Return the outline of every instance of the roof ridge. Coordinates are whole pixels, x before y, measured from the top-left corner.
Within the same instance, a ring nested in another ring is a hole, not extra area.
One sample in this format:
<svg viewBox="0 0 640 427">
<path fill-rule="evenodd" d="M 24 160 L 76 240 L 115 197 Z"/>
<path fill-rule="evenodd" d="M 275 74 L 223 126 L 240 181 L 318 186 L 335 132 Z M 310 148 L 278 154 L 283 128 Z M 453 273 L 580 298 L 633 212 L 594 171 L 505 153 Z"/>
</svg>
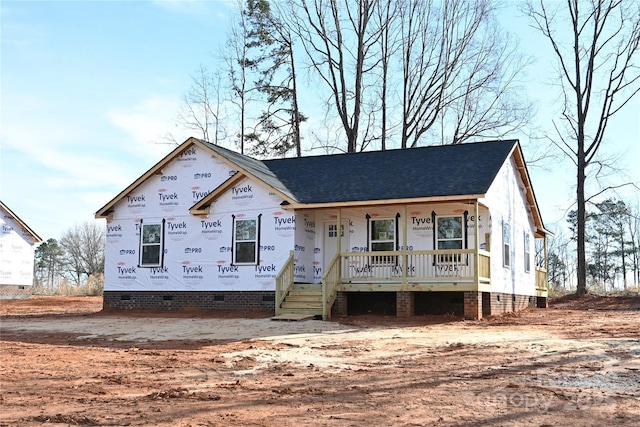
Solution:
<svg viewBox="0 0 640 427">
<path fill-rule="evenodd" d="M 310 155 L 298 157 L 285 157 L 260 160 L 266 164 L 272 162 L 299 159 L 303 158 L 307 159 L 312 158 L 321 158 L 341 156 L 370 155 L 379 155 L 382 153 L 390 153 L 408 150 L 423 150 L 450 149 L 457 147 L 468 147 L 482 144 L 505 143 L 509 143 L 514 144 L 520 141 L 517 139 L 507 139 L 503 140 L 495 140 L 479 141 L 457 144 L 444 144 L 402 148 L 395 148 L 383 150 L 375 150 L 355 152 L 350 153 L 346 152 Z"/>
</svg>

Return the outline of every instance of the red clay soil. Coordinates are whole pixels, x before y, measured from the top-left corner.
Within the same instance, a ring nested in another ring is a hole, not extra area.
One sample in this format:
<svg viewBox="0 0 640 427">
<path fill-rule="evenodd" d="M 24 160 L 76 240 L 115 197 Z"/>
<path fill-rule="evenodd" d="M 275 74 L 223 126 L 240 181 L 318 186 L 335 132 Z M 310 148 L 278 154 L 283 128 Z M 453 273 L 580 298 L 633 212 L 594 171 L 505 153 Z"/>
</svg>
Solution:
<svg viewBox="0 0 640 427">
<path fill-rule="evenodd" d="M 474 322 L 448 316 L 420 316 L 406 319 L 378 316 L 351 316 L 328 321 L 274 322 L 265 317 L 268 313 L 249 313 L 250 320 L 202 313 L 101 313 L 101 299 L 44 297 L 0 301 L 0 426 L 76 425 L 91 426 L 383 426 L 638 426 L 640 415 L 640 297 L 589 297 L 552 301 L 549 309 L 533 309 Z"/>
</svg>

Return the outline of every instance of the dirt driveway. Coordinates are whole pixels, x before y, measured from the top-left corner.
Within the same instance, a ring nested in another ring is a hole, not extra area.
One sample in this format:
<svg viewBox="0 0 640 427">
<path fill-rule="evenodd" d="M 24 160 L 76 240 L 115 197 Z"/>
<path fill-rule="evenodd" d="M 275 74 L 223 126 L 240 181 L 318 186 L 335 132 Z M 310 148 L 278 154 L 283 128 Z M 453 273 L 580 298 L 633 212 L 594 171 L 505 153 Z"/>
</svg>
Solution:
<svg viewBox="0 0 640 427">
<path fill-rule="evenodd" d="M 201 314 L 104 314 L 100 298 L 34 298 L 23 300 L 0 300 L 0 426 L 58 425 L 165 426 L 557 426 L 638 426 L 640 418 L 640 298 L 586 298 L 553 303 L 549 309 L 536 309 L 475 322 L 447 316 L 422 316 L 409 319 L 375 316 L 345 317 L 331 321 L 275 322 L 257 312 L 249 318 L 213 317 Z"/>
</svg>

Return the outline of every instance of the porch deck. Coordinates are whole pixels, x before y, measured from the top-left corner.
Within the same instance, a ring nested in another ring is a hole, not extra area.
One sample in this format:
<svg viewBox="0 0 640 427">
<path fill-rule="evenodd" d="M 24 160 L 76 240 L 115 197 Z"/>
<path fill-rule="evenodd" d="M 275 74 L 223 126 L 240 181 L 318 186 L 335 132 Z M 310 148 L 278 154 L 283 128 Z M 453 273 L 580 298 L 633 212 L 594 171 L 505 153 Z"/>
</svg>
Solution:
<svg viewBox="0 0 640 427">
<path fill-rule="evenodd" d="M 337 291 L 414 291 L 453 290 L 457 291 L 474 290 L 484 287 L 490 289 L 490 254 L 480 250 L 476 256 L 475 250 L 422 250 L 424 251 L 350 252 L 344 252 L 334 259 L 325 276 L 332 278 Z M 335 275 L 332 269 L 339 269 L 339 280 Z"/>
<path fill-rule="evenodd" d="M 329 318 L 332 305 L 338 292 L 390 292 L 413 291 L 419 292 L 442 291 L 452 291 L 461 292 L 468 291 L 491 292 L 491 261 L 489 252 L 481 250 L 464 249 L 462 250 L 381 251 L 369 252 L 342 252 L 336 255 L 328 267 L 322 279 L 322 294 L 321 299 L 323 319 Z M 276 315 L 280 312 L 283 302 L 293 287 L 294 256 L 292 252 L 290 257 L 276 279 Z M 536 288 L 539 296 L 546 296 L 546 269 L 536 268 Z"/>
</svg>

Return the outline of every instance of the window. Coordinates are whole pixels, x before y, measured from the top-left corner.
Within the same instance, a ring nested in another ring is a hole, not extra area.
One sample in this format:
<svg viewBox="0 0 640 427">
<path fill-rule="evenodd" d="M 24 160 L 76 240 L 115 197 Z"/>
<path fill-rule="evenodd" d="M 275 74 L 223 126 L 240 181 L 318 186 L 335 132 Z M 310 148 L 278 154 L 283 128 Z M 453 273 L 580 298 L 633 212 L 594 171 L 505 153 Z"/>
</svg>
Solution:
<svg viewBox="0 0 640 427">
<path fill-rule="evenodd" d="M 164 220 L 160 223 L 141 224 L 141 230 L 139 266 L 142 267 L 162 267 L 164 248 L 163 250 Z"/>
<path fill-rule="evenodd" d="M 524 266 L 525 272 L 529 272 L 530 270 L 530 236 L 525 230 L 524 237 Z"/>
<path fill-rule="evenodd" d="M 258 260 L 258 230 L 259 224 L 258 219 L 242 219 L 234 218 L 234 239 L 233 264 L 257 264 Z"/>
<path fill-rule="evenodd" d="M 452 217 L 437 217 L 437 231 L 436 235 L 437 239 L 437 250 L 448 250 L 463 249 L 463 218 L 460 216 L 456 216 Z M 444 254 L 438 256 L 438 262 L 459 262 L 461 258 L 459 254 Z"/>
<path fill-rule="evenodd" d="M 371 238 L 370 245 L 371 251 L 391 251 L 395 250 L 395 220 L 391 219 L 382 219 L 380 220 L 371 220 Z"/>
<path fill-rule="evenodd" d="M 509 224 L 504 221 L 502 226 L 503 244 L 503 267 L 510 267 L 510 233 Z"/>
<path fill-rule="evenodd" d="M 337 237 L 337 224 L 329 224 L 328 231 L 328 237 L 333 238 Z M 344 237 L 344 224 L 341 224 L 341 237 Z"/>
<path fill-rule="evenodd" d="M 395 219 L 378 219 L 370 221 L 370 251 L 395 251 Z M 377 256 L 372 258 L 372 263 L 390 263 L 396 261 L 396 257 L 388 256 Z"/>
</svg>

